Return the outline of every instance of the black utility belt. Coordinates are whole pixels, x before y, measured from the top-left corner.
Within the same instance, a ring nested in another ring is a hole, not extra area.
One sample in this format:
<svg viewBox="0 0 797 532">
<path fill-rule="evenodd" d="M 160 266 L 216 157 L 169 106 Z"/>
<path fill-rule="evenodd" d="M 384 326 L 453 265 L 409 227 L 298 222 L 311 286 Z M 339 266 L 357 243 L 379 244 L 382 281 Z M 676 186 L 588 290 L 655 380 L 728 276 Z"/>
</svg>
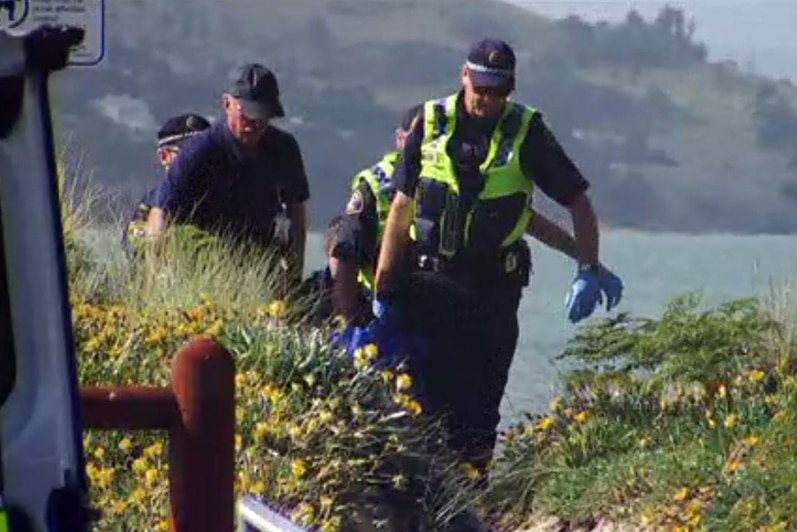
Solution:
<svg viewBox="0 0 797 532">
<path fill-rule="evenodd" d="M 419 270 L 424 271 L 449 275 L 453 277 L 489 277 L 520 276 L 524 285 L 528 283 L 531 270 L 531 260 L 529 250 L 525 242 L 521 245 L 514 245 L 505 249 L 496 257 L 466 260 L 449 259 L 438 255 L 421 254 L 417 255 L 416 265 Z"/>
</svg>

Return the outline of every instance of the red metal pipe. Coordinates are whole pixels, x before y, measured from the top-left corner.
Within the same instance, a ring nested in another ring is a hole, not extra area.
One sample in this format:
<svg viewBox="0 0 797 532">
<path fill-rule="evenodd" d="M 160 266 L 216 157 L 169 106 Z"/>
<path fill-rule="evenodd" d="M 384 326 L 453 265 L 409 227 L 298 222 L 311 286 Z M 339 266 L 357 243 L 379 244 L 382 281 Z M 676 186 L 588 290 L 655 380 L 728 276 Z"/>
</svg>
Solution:
<svg viewBox="0 0 797 532">
<path fill-rule="evenodd" d="M 230 532 L 235 528 L 234 473 L 235 390 L 235 367 L 233 357 L 211 338 L 200 338 L 182 347 L 175 355 L 172 368 L 172 387 L 181 415 L 182 423 L 175 424 L 170 435 L 170 495 L 174 530 L 178 532 Z"/>
<path fill-rule="evenodd" d="M 173 392 L 167 388 L 139 387 L 105 388 L 95 387 L 83 387 L 81 393 L 82 409 L 87 428 L 106 430 L 158 430 L 167 429 L 180 420 L 179 410 Z"/>
<path fill-rule="evenodd" d="M 133 387 L 113 388 L 81 387 L 81 402 L 86 428 L 105 430 L 169 430 L 169 486 L 173 531 L 178 532 L 231 532 L 235 525 L 234 477 L 235 367 L 233 357 L 211 338 L 199 338 L 183 346 L 174 356 L 172 370 L 172 388 Z"/>
</svg>

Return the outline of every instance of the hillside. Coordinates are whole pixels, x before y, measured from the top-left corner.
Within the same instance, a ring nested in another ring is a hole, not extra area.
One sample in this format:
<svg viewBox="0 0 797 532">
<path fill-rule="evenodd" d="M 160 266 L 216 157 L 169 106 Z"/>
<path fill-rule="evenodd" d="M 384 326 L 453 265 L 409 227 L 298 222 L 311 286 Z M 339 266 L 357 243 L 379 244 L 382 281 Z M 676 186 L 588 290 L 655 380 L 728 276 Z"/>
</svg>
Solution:
<svg viewBox="0 0 797 532">
<path fill-rule="evenodd" d="M 318 230 L 344 205 L 349 176 L 374 161 L 391 145 L 394 126 L 402 109 L 420 100 L 455 90 L 467 43 L 484 35 L 499 35 L 514 43 L 519 55 L 518 100 L 537 106 L 590 180 L 601 218 L 609 224 L 659 230 L 765 232 L 785 232 L 797 229 L 797 219 L 792 214 L 797 203 L 797 89 L 790 84 L 743 75 L 732 65 L 707 64 L 705 47 L 690 38 L 694 29 L 679 10 L 665 9 L 654 22 L 630 14 L 624 25 L 589 25 L 573 18 L 558 23 L 499 1 L 457 0 L 258 0 L 192 1 L 190 10 L 177 11 L 155 0 L 133 0 L 109 6 L 107 59 L 99 68 L 70 71 L 62 76 L 57 93 L 63 117 L 59 128 L 74 157 L 93 172 L 93 180 L 118 191 L 122 201 L 129 201 L 160 178 L 153 154 L 155 129 L 167 116 L 191 110 L 217 117 L 227 74 L 240 62 L 254 60 L 270 65 L 278 74 L 289 116 L 280 124 L 295 133 L 302 146 L 311 181 L 313 226 Z"/>
</svg>

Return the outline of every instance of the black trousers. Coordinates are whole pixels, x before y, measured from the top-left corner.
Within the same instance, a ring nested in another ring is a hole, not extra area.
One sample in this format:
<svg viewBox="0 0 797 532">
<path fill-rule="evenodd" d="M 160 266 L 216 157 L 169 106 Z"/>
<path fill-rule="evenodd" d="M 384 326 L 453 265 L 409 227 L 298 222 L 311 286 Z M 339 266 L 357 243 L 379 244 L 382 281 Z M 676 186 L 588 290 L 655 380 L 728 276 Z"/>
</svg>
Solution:
<svg viewBox="0 0 797 532">
<path fill-rule="evenodd" d="M 499 411 L 519 333 L 517 314 L 522 290 L 528 280 L 528 270 L 508 274 L 467 280 L 441 273 L 418 271 L 412 274 L 399 306 L 407 330 L 426 339 L 429 348 L 424 357 L 412 361 L 412 373 L 423 388 L 421 402 L 427 414 L 443 416 L 449 437 L 449 446 L 461 455 L 462 459 L 483 467 L 489 462 L 496 440 L 496 429 L 500 419 Z"/>
</svg>

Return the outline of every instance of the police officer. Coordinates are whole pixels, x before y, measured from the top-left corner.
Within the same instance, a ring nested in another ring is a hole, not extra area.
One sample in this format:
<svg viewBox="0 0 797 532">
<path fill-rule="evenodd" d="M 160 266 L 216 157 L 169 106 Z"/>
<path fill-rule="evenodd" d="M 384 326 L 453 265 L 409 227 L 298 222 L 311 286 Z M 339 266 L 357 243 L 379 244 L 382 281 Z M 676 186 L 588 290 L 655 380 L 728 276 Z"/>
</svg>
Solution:
<svg viewBox="0 0 797 532">
<path fill-rule="evenodd" d="M 222 99 L 226 117 L 186 143 L 158 190 L 155 207 L 150 212 L 147 228 L 149 234 L 159 234 L 168 222 L 187 223 L 234 240 L 270 249 L 279 230 L 275 223 L 281 212 L 286 211 L 290 223 L 291 265 L 291 278 L 297 282 L 301 279 L 307 228 L 307 202 L 310 196 L 303 160 L 298 143 L 292 135 L 273 126 L 271 120 L 284 116 L 276 77 L 272 71 L 257 63 L 243 65 Z"/>
<path fill-rule="evenodd" d="M 395 191 L 393 184 L 393 175 L 400 162 L 406 139 L 424 109 L 422 104 L 414 106 L 406 111 L 395 133 L 395 150 L 388 153 L 376 164 L 358 173 L 353 179 L 351 185 L 352 192 L 343 215 L 335 218 L 335 224 L 330 225 L 327 247 L 329 259 L 328 273 L 334 281 L 333 286 L 334 309 L 354 327 L 360 327 L 372 321 L 371 304 L 374 276 L 378 254 L 386 220 Z M 570 234 L 544 215 L 534 211 L 533 221 L 528 233 L 545 244 L 575 258 L 575 242 Z M 530 253 L 526 248 L 525 242 L 519 242 L 525 262 L 519 266 L 530 272 Z M 373 337 L 363 334 L 360 341 L 351 344 L 352 348 L 361 347 L 359 343 L 371 341 Z"/>
<path fill-rule="evenodd" d="M 329 268 L 334 280 L 333 298 L 336 310 L 354 325 L 363 325 L 372 319 L 369 294 L 373 288 L 373 278 L 385 221 L 395 190 L 392 184 L 392 178 L 407 136 L 421 110 L 421 105 L 416 105 L 406 111 L 395 133 L 395 150 L 388 153 L 376 164 L 358 173 L 351 181 L 351 195 L 334 236 L 334 241 L 329 254 Z"/>
<path fill-rule="evenodd" d="M 619 278 L 600 264 L 598 257 L 598 224 L 587 193 L 588 184 L 546 126 L 539 111 L 508 99 L 515 86 L 515 53 L 505 41 L 486 38 L 473 46 L 462 69 L 462 90 L 447 97 L 426 101 L 422 116 L 407 138 L 402 160 L 394 178 L 396 192 L 387 221 L 377 269 L 374 314 L 382 321 L 391 321 L 398 315 L 429 340 L 433 356 L 420 368 L 428 387 L 428 410 L 446 416 L 452 446 L 477 467 L 486 468 L 494 448 L 500 406 L 518 336 L 517 309 L 530 269 L 521 236 L 533 226 L 532 198 L 535 187 L 569 211 L 574 225 L 576 276 L 566 301 L 569 320 L 576 322 L 590 315 L 605 293 L 608 311 L 619 302 L 623 288 Z M 412 255 L 415 269 L 408 285 L 401 284 L 396 267 L 406 255 Z"/>
<path fill-rule="evenodd" d="M 191 113 L 170 117 L 161 127 L 157 133 L 157 144 L 156 155 L 162 167 L 167 171 L 179 152 L 183 142 L 210 127 L 210 124 L 203 116 Z M 122 245 L 127 255 L 132 256 L 136 240 L 146 236 L 146 224 L 157 193 L 157 187 L 152 187 L 143 195 L 130 215 L 122 237 Z"/>
</svg>

